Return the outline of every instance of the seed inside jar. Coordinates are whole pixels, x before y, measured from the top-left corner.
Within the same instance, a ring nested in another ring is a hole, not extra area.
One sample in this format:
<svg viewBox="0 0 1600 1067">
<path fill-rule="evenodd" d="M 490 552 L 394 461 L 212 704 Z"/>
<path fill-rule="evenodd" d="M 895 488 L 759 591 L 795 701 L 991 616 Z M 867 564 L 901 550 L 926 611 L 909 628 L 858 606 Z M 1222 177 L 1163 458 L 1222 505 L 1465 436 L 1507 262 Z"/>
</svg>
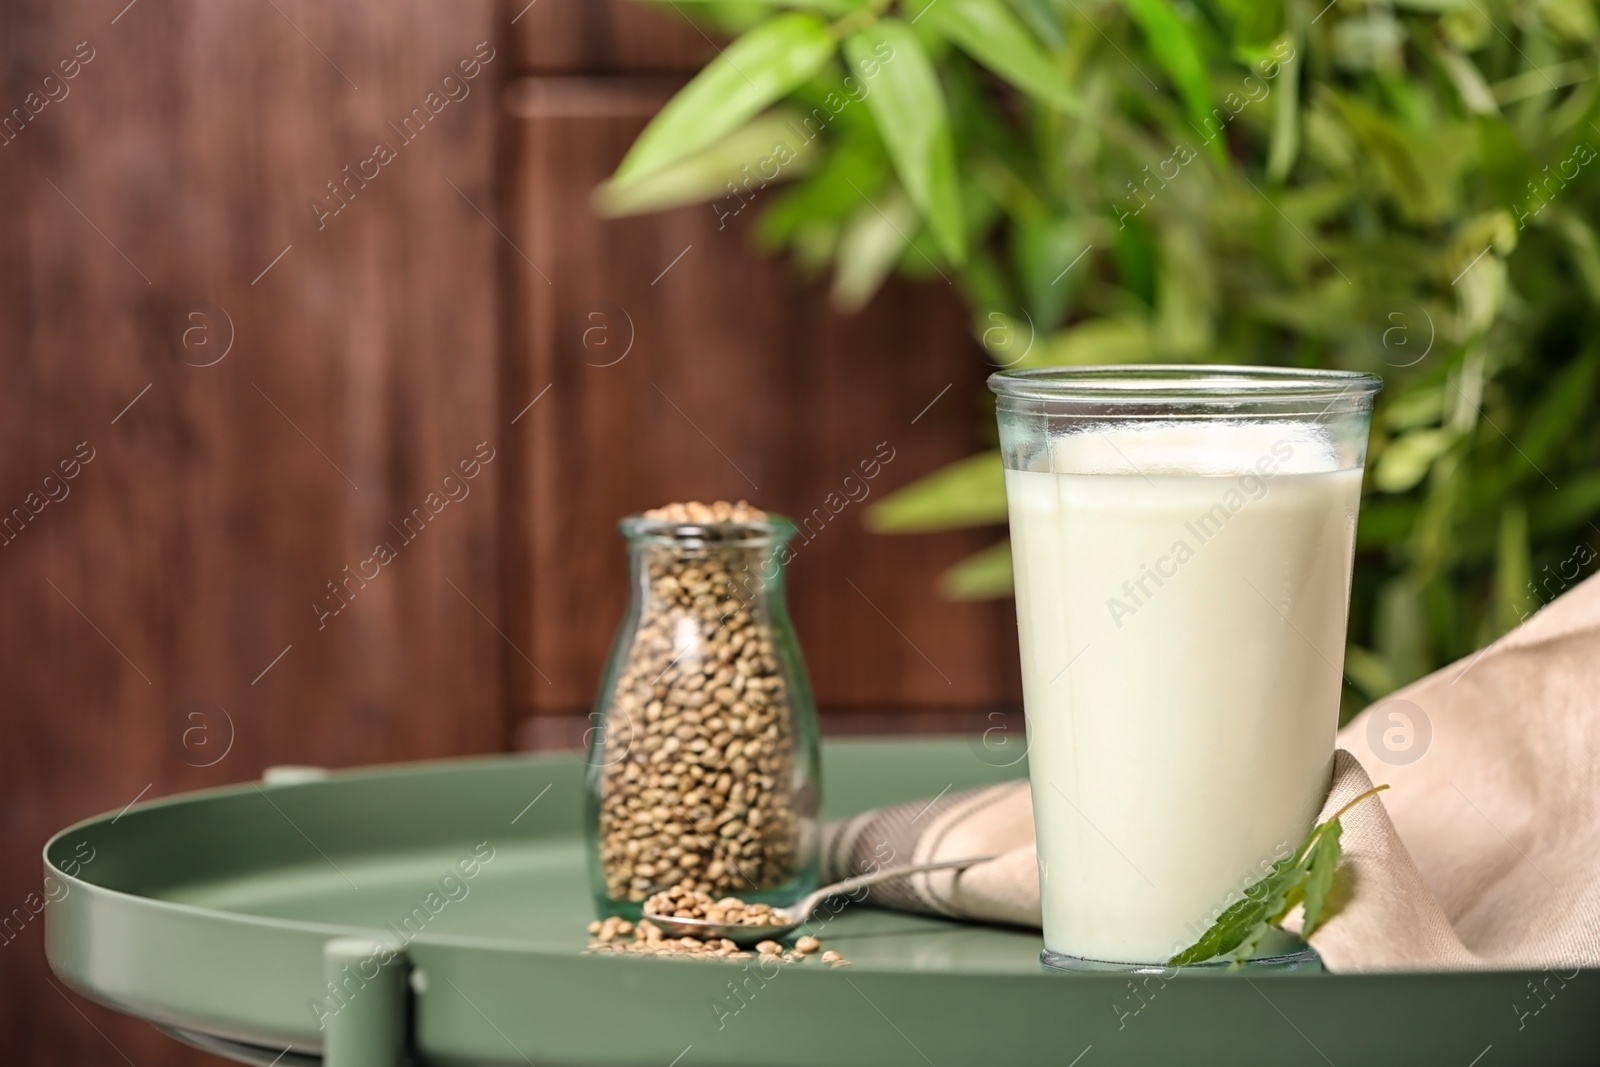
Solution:
<svg viewBox="0 0 1600 1067">
<path fill-rule="evenodd" d="M 644 591 L 639 620 L 606 707 L 605 744 L 601 759 L 599 850 L 606 893 L 610 899 L 635 903 L 674 887 L 716 898 L 774 887 L 793 879 L 801 863 L 800 820 L 794 794 L 796 740 L 788 685 L 778 657 L 777 634 L 767 614 L 760 573 L 768 550 L 748 545 L 767 516 L 745 502 L 676 503 L 644 513 L 648 521 L 705 526 L 695 538 L 664 537 L 643 547 Z"/>
</svg>

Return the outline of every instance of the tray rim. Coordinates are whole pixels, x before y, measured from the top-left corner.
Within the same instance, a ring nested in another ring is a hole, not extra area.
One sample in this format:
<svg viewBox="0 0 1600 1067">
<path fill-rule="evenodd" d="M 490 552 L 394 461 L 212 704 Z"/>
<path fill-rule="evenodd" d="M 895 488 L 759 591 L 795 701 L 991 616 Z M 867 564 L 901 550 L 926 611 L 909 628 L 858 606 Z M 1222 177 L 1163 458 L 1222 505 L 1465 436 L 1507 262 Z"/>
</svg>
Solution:
<svg viewBox="0 0 1600 1067">
<path fill-rule="evenodd" d="M 296 958 L 295 972 L 304 977 L 323 943 L 339 936 L 367 936 L 376 928 L 256 915 L 184 903 L 102 885 L 67 873 L 50 861 L 51 850 L 73 833 L 113 822 L 132 810 L 147 811 L 304 785 L 351 784 L 494 767 L 581 767 L 581 756 L 564 751 L 483 755 L 330 771 L 326 777 L 267 786 L 251 781 L 176 794 L 81 820 L 50 837 L 41 855 L 47 872 L 68 882 L 74 920 L 85 919 L 85 910 L 104 911 L 116 922 L 146 918 L 160 923 L 199 923 L 215 932 L 237 932 L 242 940 L 275 939 L 278 956 Z M 726 962 L 580 956 L 568 951 L 482 936 L 423 932 L 407 943 L 407 955 L 425 963 L 430 971 L 455 978 L 481 998 L 494 996 L 495 984 L 486 976 L 476 985 L 473 971 L 515 976 L 531 989 L 553 982 L 604 986 L 634 974 L 636 985 L 662 990 L 661 975 L 683 976 L 671 985 L 705 987 L 713 976 L 725 976 Z M 118 989 L 98 987 L 86 959 L 64 958 L 51 927 L 68 919 L 65 907 L 46 917 L 46 948 L 51 967 L 65 984 L 101 1004 L 159 1025 L 256 1046 L 271 1042 L 300 1054 L 315 1054 L 325 1048 L 319 1032 L 310 1029 L 310 1017 L 289 1031 L 266 1025 L 267 1011 L 233 1013 L 237 1026 L 219 1018 L 185 1012 L 178 1003 L 118 994 L 140 988 L 124 978 Z M 854 968 L 854 983 L 890 997 L 907 988 L 920 990 L 919 996 L 942 997 L 976 977 L 1025 1000 L 1048 1002 L 1061 1011 L 1121 984 L 1126 976 L 1063 976 L 975 966 L 947 972 L 868 964 Z M 1484 1001 L 1539 971 L 1410 972 L 1372 975 L 1290 974 L 1251 976 L 1274 989 L 1312 988 L 1394 992 L 1401 990 L 1473 993 Z M 431 1042 L 424 1053 L 457 1057 L 484 1054 L 482 1049 L 463 1051 L 449 1041 L 462 1041 L 461 1008 L 416 994 L 418 1040 L 426 1021 Z M 866 751 L 876 746 L 950 753 L 968 734 L 828 739 L 828 746 Z M 817 998 L 830 979 L 820 972 L 794 975 L 793 995 Z M 1195 974 L 1190 990 L 1237 988 L 1225 975 Z M 1041 985 L 1050 981 L 1076 983 L 1084 997 L 1061 997 L 1060 988 Z M 83 931 L 74 931 L 76 953 L 86 951 Z"/>
</svg>

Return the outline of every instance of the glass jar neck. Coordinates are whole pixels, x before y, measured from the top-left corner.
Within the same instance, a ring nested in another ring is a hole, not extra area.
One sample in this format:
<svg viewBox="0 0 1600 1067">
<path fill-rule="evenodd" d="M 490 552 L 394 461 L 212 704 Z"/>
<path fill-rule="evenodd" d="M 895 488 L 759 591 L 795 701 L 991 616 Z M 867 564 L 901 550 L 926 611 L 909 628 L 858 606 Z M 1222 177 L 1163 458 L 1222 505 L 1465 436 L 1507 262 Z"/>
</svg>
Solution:
<svg viewBox="0 0 1600 1067">
<path fill-rule="evenodd" d="M 704 524 L 678 523 L 630 516 L 619 525 L 626 539 L 639 593 L 649 599 L 658 580 L 670 573 L 673 583 L 686 583 L 692 596 L 709 596 L 721 602 L 758 603 L 782 597 L 785 548 L 795 533 L 795 527 L 786 517 L 771 516 L 756 522 Z"/>
</svg>

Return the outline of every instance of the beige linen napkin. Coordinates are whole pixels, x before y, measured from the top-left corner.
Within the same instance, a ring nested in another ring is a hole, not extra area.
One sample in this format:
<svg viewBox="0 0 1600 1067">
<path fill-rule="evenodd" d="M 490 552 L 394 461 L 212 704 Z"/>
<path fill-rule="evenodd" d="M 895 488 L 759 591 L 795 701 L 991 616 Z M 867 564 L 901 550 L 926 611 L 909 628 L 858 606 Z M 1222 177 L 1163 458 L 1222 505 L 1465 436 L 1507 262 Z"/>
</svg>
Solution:
<svg viewBox="0 0 1600 1067">
<path fill-rule="evenodd" d="M 1415 683 L 1363 712 L 1340 732 L 1331 789 L 1320 820 L 1377 781 L 1392 788 L 1343 817 L 1342 909 L 1310 939 L 1329 970 L 1337 972 L 1600 967 L 1600 578 L 1595 575 L 1486 649 Z M 960 873 L 937 872 L 878 887 L 871 897 L 876 905 L 953 917 L 1038 927 L 1040 911 L 1030 798 L 1025 780 L 871 812 L 826 827 L 823 861 L 830 876 L 886 865 L 999 853 L 998 858 Z"/>
</svg>

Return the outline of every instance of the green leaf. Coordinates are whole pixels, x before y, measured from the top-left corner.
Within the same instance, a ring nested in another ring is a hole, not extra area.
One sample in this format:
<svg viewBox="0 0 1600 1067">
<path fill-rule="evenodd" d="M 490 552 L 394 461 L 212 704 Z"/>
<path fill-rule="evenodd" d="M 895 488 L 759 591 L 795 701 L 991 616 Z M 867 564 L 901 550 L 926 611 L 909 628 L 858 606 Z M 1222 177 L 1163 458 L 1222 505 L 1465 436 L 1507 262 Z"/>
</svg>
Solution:
<svg viewBox="0 0 1600 1067">
<path fill-rule="evenodd" d="M 1123 5 L 1139 25 L 1154 56 L 1173 83 L 1195 122 L 1203 128 L 1213 108 L 1208 72 L 1200 47 L 1189 29 L 1166 0 L 1122 0 Z M 1221 161 L 1224 155 L 1220 138 L 1214 138 L 1208 143 L 1215 158 Z"/>
<path fill-rule="evenodd" d="M 1574 266 L 1592 304 L 1600 305 L 1600 243 L 1593 229 L 1579 216 L 1563 209 L 1554 209 L 1549 214 L 1554 229 L 1567 242 Z"/>
<path fill-rule="evenodd" d="M 1255 927 L 1264 923 L 1268 905 L 1266 899 L 1247 897 L 1229 907 L 1223 913 L 1196 943 L 1168 960 L 1168 966 L 1184 966 L 1196 964 L 1230 953 L 1237 949 Z"/>
<path fill-rule="evenodd" d="M 1498 116 L 1499 108 L 1492 91 L 1478 69 L 1470 59 L 1457 50 L 1448 47 L 1439 50 L 1438 58 L 1448 73 L 1466 109 L 1472 114 Z"/>
<path fill-rule="evenodd" d="M 952 600 L 978 600 L 1002 598 L 1012 594 L 1014 586 L 1013 564 L 1010 543 L 1006 539 L 961 561 L 942 575 L 939 582 L 940 593 Z"/>
<path fill-rule="evenodd" d="M 1017 11 L 1019 15 L 1038 36 L 1050 47 L 1059 48 L 1065 45 L 1066 41 L 1063 22 L 1055 6 L 1055 0 L 1011 0 L 1011 4 Z"/>
<path fill-rule="evenodd" d="M 1119 279 L 1125 289 L 1147 307 L 1154 307 L 1157 297 L 1159 256 L 1156 235 L 1144 219 L 1135 218 L 1124 225 L 1119 225 L 1110 247 L 1110 257 L 1116 266 Z"/>
<path fill-rule="evenodd" d="M 1309 938 L 1325 919 L 1324 908 L 1333 885 L 1341 853 L 1342 824 L 1337 820 L 1333 820 L 1314 844 L 1309 856 L 1308 871 L 1303 890 L 1304 918 L 1302 937 Z"/>
<path fill-rule="evenodd" d="M 1450 216 L 1457 206 L 1460 173 L 1478 152 L 1479 129 L 1465 124 L 1442 124 L 1429 131 L 1413 130 L 1368 102 L 1329 91 L 1327 95 L 1371 162 L 1374 176 L 1406 217 L 1414 223 L 1433 223 Z"/>
<path fill-rule="evenodd" d="M 1528 516 L 1524 506 L 1516 502 L 1506 504 L 1501 513 L 1497 548 L 1491 625 L 1495 636 L 1508 632 L 1524 619 L 1536 605 L 1530 592 L 1532 575 L 1531 554 L 1528 536 Z"/>
<path fill-rule="evenodd" d="M 1120 319 L 1104 318 L 1088 320 L 1056 335 L 1047 345 L 1037 346 L 1034 356 L 1023 362 L 1020 366 L 1058 365 L 1127 364 L 1149 362 L 1157 357 L 1153 331 L 1143 319 L 1130 317 Z"/>
<path fill-rule="evenodd" d="M 1447 451 L 1457 435 L 1450 429 L 1425 428 L 1410 431 L 1391 442 L 1379 457 L 1373 479 L 1374 484 L 1380 491 L 1388 493 L 1403 493 L 1414 487 L 1426 477 L 1434 462 Z"/>
<path fill-rule="evenodd" d="M 1559 489 L 1533 501 L 1530 510 L 1530 527 L 1535 534 L 1548 535 L 1567 531 L 1600 515 L 1600 471 L 1577 477 L 1564 479 Z"/>
<path fill-rule="evenodd" d="M 865 102 L 875 120 L 901 182 L 928 225 L 942 252 L 957 265 L 966 259 L 966 239 L 947 108 L 936 70 L 910 26 L 898 19 L 884 19 L 853 34 L 844 43 L 845 53 L 857 71 L 876 63 L 878 72 Z"/>
<path fill-rule="evenodd" d="M 816 277 L 832 263 L 840 236 L 841 227 L 837 224 L 823 221 L 810 221 L 800 226 L 792 235 L 790 243 L 800 275 L 808 279 Z"/>
<path fill-rule="evenodd" d="M 1561 449 L 1572 440 L 1581 420 L 1592 415 L 1597 377 L 1600 377 L 1600 346 L 1590 346 L 1588 350 L 1561 370 L 1538 401 L 1527 413 L 1527 429 L 1520 437 L 1515 454 L 1517 465 L 1525 476 L 1543 478 L 1542 471 L 1553 465 Z"/>
<path fill-rule="evenodd" d="M 836 254 L 837 264 L 831 296 L 833 304 L 840 312 L 853 313 L 865 306 L 880 287 L 909 243 L 909 234 L 915 230 L 918 222 L 914 208 L 900 191 L 895 190 L 869 204 L 863 204 L 844 231 Z"/>
<path fill-rule="evenodd" d="M 1445 391 L 1441 385 L 1431 384 L 1412 389 L 1396 396 L 1387 403 L 1382 412 L 1382 424 L 1390 430 L 1400 431 L 1438 424 L 1444 412 Z"/>
<path fill-rule="evenodd" d="M 641 179 L 712 144 L 738 128 L 819 70 L 835 54 L 836 40 L 825 24 L 814 16 L 788 12 L 764 22 L 732 43 L 664 107 L 633 145 L 611 181 L 617 188 Z"/>
<path fill-rule="evenodd" d="M 974 319 L 973 331 L 996 367 L 1003 369 L 1029 365 L 1029 357 L 1039 340 L 1037 330 L 1025 315 L 1022 319 L 996 311 L 990 311 Z"/>
<path fill-rule="evenodd" d="M 1369 499 L 1362 501 L 1358 518 L 1357 539 L 1357 550 L 1388 547 L 1402 542 L 1408 537 L 1416 523 L 1419 505 L 1413 500 L 1395 500 Z"/>
<path fill-rule="evenodd" d="M 1228 907 L 1194 944 L 1168 960 L 1170 966 L 1191 965 L 1222 957 L 1238 964 L 1248 960 L 1269 926 L 1279 924 L 1297 902 L 1306 904 L 1305 937 L 1329 918 L 1326 909 L 1341 853 L 1342 817 L 1359 804 L 1389 787 L 1381 784 L 1358 795 L 1327 820 L 1313 827 L 1292 854 L 1276 862 L 1268 874 L 1245 891 L 1245 898 Z"/>
<path fill-rule="evenodd" d="M 1215 332 L 1214 323 L 1219 300 L 1211 258 L 1198 233 L 1190 227 L 1168 226 L 1160 234 L 1155 340 L 1161 356 L 1174 362 L 1188 362 L 1200 359 L 1211 349 Z"/>
<path fill-rule="evenodd" d="M 834 16 L 847 14 L 865 7 L 865 0 L 740 0 L 743 5 L 754 7 L 771 7 L 811 10 Z M 727 4 L 728 0 L 649 0 L 654 4 L 664 7 L 687 7 L 691 9 L 717 7 Z"/>
<path fill-rule="evenodd" d="M 1501 206 L 1513 209 L 1522 203 L 1528 195 L 1525 185 L 1537 169 L 1528 153 L 1509 124 L 1498 116 L 1482 115 L 1476 121 L 1479 144 L 1480 166 L 1487 184 Z"/>
<path fill-rule="evenodd" d="M 747 201 L 743 197 L 764 188 L 760 175 L 776 169 L 778 182 L 805 176 L 819 158 L 814 143 L 798 135 L 790 112 L 779 110 L 758 118 L 704 150 L 621 187 L 609 182 L 595 189 L 594 206 L 603 217 L 622 217 L 725 198 L 725 205 L 716 209 L 719 219 L 740 213 Z M 750 173 L 758 176 L 749 188 L 744 185 Z M 730 187 L 741 189 L 737 195 Z"/>
<path fill-rule="evenodd" d="M 1427 672 L 1429 661 L 1428 634 L 1421 588 L 1416 580 L 1406 575 L 1386 581 L 1378 590 L 1372 623 L 1374 643 L 1398 686 L 1409 683 Z"/>
<path fill-rule="evenodd" d="M 907 9 L 920 8 L 914 20 L 947 38 L 989 70 L 1026 93 L 1059 109 L 1073 111 L 1081 109 L 1081 101 L 1034 37 L 1000 0 L 925 0 Z"/>
<path fill-rule="evenodd" d="M 765 244 L 774 247 L 791 242 L 804 227 L 821 222 L 835 222 L 847 219 L 863 205 L 863 197 L 875 197 L 888 178 L 888 163 L 881 156 L 864 150 L 856 144 L 846 142 L 832 151 L 815 173 L 798 185 L 783 192 L 762 216 L 757 227 L 757 236 Z"/>
<path fill-rule="evenodd" d="M 1282 903 L 1292 885 L 1297 883 L 1301 875 L 1298 852 L 1277 862 L 1266 876 L 1246 890 L 1244 898 L 1225 909 L 1195 944 L 1174 956 L 1167 963 L 1172 966 L 1192 965 L 1237 951 L 1258 927 L 1264 927 L 1271 919 L 1271 915 Z"/>
<path fill-rule="evenodd" d="M 1344 674 L 1369 701 L 1377 701 L 1397 689 L 1399 685 L 1383 658 L 1371 650 L 1353 644 L 1346 647 Z"/>
<path fill-rule="evenodd" d="M 1267 165 L 1267 176 L 1271 181 L 1281 183 L 1286 180 L 1298 156 L 1300 144 L 1300 101 L 1301 55 L 1304 48 L 1304 37 L 1296 37 L 1293 56 L 1281 64 L 1273 100 L 1271 134 Z M 1276 5 L 1262 4 L 1257 6 L 1270 9 Z"/>
<path fill-rule="evenodd" d="M 868 510 L 866 520 L 868 528 L 881 533 L 919 532 L 1004 523 L 1007 517 L 1004 475 L 999 451 L 984 453 L 959 461 L 898 490 Z"/>
<path fill-rule="evenodd" d="M 1264 51 L 1283 31 L 1285 19 L 1285 5 L 1277 3 L 1263 3 L 1258 0 L 1224 0 L 1222 6 L 1226 8 L 1233 21 L 1232 40 L 1236 51 Z"/>
<path fill-rule="evenodd" d="M 1085 267 L 1082 261 L 1075 264 L 1074 260 L 1087 251 L 1081 223 L 1071 218 L 1050 218 L 1037 213 L 1026 220 L 1019 220 L 1012 230 L 1012 265 L 1017 275 L 1026 304 L 1033 316 L 1036 328 L 1047 331 L 1056 329 L 1064 319 L 1073 297 L 1089 274 L 1088 270 L 1067 269 Z"/>
</svg>

